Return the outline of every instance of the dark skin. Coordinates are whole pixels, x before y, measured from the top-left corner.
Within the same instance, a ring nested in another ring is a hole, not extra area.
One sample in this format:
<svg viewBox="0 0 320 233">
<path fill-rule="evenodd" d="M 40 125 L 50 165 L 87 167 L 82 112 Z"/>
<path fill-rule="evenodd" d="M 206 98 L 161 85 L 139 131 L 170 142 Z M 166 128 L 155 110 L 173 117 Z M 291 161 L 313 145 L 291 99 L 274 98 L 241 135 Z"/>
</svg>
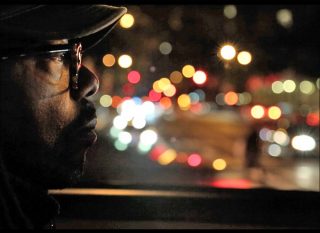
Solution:
<svg viewBox="0 0 320 233">
<path fill-rule="evenodd" d="M 77 181 L 82 175 L 88 149 L 96 141 L 96 135 L 92 132 L 96 122 L 95 110 L 92 103 L 88 101 L 87 97 L 91 96 L 97 92 L 99 85 L 98 78 L 83 65 L 79 71 L 79 89 L 75 90 L 70 87 L 69 69 L 67 64 L 57 56 L 48 57 L 34 56 L 35 57 L 15 58 L 0 63 L 1 73 L 1 95 L 0 99 L 1 113 L 1 148 L 6 166 L 10 173 L 44 189 L 63 188 Z M 66 44 L 68 40 L 58 40 L 46 42 L 50 44 Z"/>
</svg>

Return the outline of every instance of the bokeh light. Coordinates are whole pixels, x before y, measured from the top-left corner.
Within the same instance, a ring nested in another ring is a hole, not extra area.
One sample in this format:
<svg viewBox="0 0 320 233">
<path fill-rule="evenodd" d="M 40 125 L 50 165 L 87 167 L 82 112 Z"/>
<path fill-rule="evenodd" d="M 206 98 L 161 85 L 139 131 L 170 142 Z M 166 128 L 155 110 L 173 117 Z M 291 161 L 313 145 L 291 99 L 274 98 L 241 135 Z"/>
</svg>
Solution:
<svg viewBox="0 0 320 233">
<path fill-rule="evenodd" d="M 176 151 L 173 149 L 169 149 L 167 150 L 160 155 L 158 159 L 158 163 L 162 165 L 167 165 L 174 161 L 176 159 L 177 155 Z"/>
<path fill-rule="evenodd" d="M 188 94 L 183 94 L 179 96 L 177 101 L 179 106 L 182 110 L 187 110 L 189 109 L 191 104 L 191 100 Z"/>
<path fill-rule="evenodd" d="M 302 151 L 309 151 L 313 150 L 316 146 L 316 143 L 314 138 L 308 135 L 302 134 L 303 135 L 298 135 L 293 137 L 291 143 L 292 147 L 297 150 Z"/>
<path fill-rule="evenodd" d="M 193 77 L 193 76 L 195 72 L 195 68 L 191 65 L 185 65 L 182 69 L 182 73 L 184 77 L 189 78 Z"/>
<path fill-rule="evenodd" d="M 270 108 L 269 106 L 268 113 L 268 117 L 273 120 L 276 120 L 280 118 L 281 116 L 281 109 L 277 106 L 271 106 Z"/>
<path fill-rule="evenodd" d="M 196 167 L 200 165 L 202 161 L 202 159 L 200 155 L 195 153 L 190 155 L 189 156 L 187 160 L 188 165 L 192 167 Z"/>
<path fill-rule="evenodd" d="M 276 14 L 276 18 L 279 24 L 284 27 L 287 28 L 291 27 L 293 23 L 293 19 L 292 12 L 288 9 L 282 9 L 278 10 Z"/>
<path fill-rule="evenodd" d="M 205 72 L 199 70 L 195 72 L 193 76 L 193 79 L 194 83 L 199 84 L 197 85 L 201 85 L 204 84 L 207 80 L 207 76 Z"/>
<path fill-rule="evenodd" d="M 224 102 L 228 105 L 233 105 L 237 104 L 238 100 L 239 100 L 238 95 L 238 94 L 232 91 L 228 92 L 227 92 L 224 97 Z"/>
<path fill-rule="evenodd" d="M 215 159 L 212 164 L 212 167 L 216 170 L 220 171 L 225 169 L 227 165 L 226 161 L 224 159 L 218 158 L 220 159 Z"/>
<path fill-rule="evenodd" d="M 283 87 L 283 83 L 280 81 L 275 81 L 274 83 L 273 81 L 271 88 L 272 88 L 272 92 L 276 94 L 280 94 L 281 93 L 284 91 Z"/>
<path fill-rule="evenodd" d="M 101 106 L 106 107 L 108 107 L 112 105 L 112 97 L 109 95 L 102 95 L 100 98 L 100 102 Z"/>
<path fill-rule="evenodd" d="M 237 9 L 235 5 L 226 5 L 223 10 L 224 16 L 229 19 L 232 19 L 236 17 L 237 13 Z"/>
<path fill-rule="evenodd" d="M 229 45 L 225 45 L 221 48 L 220 53 L 221 57 L 226 60 L 231 60 L 235 57 L 236 53 L 236 51 L 234 47 L 234 46 L 227 44 Z"/>
<path fill-rule="evenodd" d="M 252 55 L 249 52 L 245 51 L 241 51 L 237 56 L 237 58 L 238 62 L 242 65 L 249 65 L 247 64 L 251 63 L 252 59 Z"/>
<path fill-rule="evenodd" d="M 283 83 L 283 90 L 288 93 L 291 93 L 295 91 L 296 87 L 296 85 L 294 81 L 292 80 L 285 80 Z"/>
<path fill-rule="evenodd" d="M 140 80 L 141 78 L 141 74 L 137 71 L 133 70 L 129 72 L 128 75 L 128 81 L 133 84 L 137 84 Z"/>
<path fill-rule="evenodd" d="M 265 110 L 263 106 L 259 105 L 256 105 L 251 108 L 251 113 L 252 117 L 256 119 L 260 119 L 264 117 L 265 113 Z"/>
<path fill-rule="evenodd" d="M 181 72 L 177 71 L 173 71 L 170 75 L 169 78 L 170 76 L 170 81 L 175 84 L 176 84 L 180 83 L 183 79 L 183 76 Z"/>
<path fill-rule="evenodd" d="M 272 144 L 268 146 L 268 154 L 274 157 L 277 157 L 281 155 L 282 150 L 280 146 L 276 144 Z"/>
<path fill-rule="evenodd" d="M 114 55 L 110 54 L 105 54 L 107 55 L 104 55 L 102 60 L 104 65 L 107 67 L 112 67 L 115 63 L 116 59 L 115 59 Z"/>
<path fill-rule="evenodd" d="M 171 53 L 172 49 L 172 45 L 168 42 L 163 42 L 159 45 L 159 49 L 162 54 L 167 55 Z"/>
<path fill-rule="evenodd" d="M 120 20 L 120 22 L 119 22 L 121 27 L 126 29 L 131 28 L 134 24 L 135 20 L 132 14 L 126 13 L 128 14 L 123 15 Z"/>
<path fill-rule="evenodd" d="M 125 68 L 129 68 L 132 64 L 132 60 L 131 56 L 130 56 L 126 54 L 122 55 L 118 58 L 118 63 L 120 67 Z"/>
<path fill-rule="evenodd" d="M 315 87 L 313 83 L 309 81 L 305 80 L 304 79 L 301 83 L 300 81 L 299 87 L 301 92 L 305 94 L 310 95 L 314 93 L 315 89 Z"/>
</svg>

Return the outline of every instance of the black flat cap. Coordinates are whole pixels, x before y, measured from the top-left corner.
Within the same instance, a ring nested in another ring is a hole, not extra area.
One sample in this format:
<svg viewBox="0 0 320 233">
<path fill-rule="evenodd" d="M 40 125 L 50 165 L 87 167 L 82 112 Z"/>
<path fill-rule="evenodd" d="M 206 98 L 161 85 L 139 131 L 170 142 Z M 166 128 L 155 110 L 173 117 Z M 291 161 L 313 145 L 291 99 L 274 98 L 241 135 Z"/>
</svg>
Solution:
<svg viewBox="0 0 320 233">
<path fill-rule="evenodd" d="M 65 39 L 72 40 L 80 40 L 82 43 L 85 50 L 93 46 L 105 37 L 114 27 L 119 20 L 128 10 L 124 7 L 104 5 L 75 5 L 3 5 L 0 9 L 0 36 L 7 41 L 13 41 L 16 39 L 40 41 Z"/>
</svg>

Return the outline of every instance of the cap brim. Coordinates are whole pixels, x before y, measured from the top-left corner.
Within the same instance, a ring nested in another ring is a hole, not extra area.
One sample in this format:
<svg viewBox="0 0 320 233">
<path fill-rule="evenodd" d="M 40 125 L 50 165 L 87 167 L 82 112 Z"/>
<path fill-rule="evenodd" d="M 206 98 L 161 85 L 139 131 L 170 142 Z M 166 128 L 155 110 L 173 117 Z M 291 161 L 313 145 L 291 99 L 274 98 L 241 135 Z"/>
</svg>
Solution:
<svg viewBox="0 0 320 233">
<path fill-rule="evenodd" d="M 14 37 L 29 38 L 37 41 L 66 39 L 71 40 L 79 40 L 83 42 L 85 49 L 91 47 L 98 42 L 107 34 L 112 30 L 118 21 L 128 10 L 124 7 L 118 7 L 106 5 L 40 5 L 38 6 L 30 6 L 22 7 L 18 10 L 14 11 L 9 14 L 2 14 L 0 18 L 0 29 L 3 34 Z"/>
</svg>

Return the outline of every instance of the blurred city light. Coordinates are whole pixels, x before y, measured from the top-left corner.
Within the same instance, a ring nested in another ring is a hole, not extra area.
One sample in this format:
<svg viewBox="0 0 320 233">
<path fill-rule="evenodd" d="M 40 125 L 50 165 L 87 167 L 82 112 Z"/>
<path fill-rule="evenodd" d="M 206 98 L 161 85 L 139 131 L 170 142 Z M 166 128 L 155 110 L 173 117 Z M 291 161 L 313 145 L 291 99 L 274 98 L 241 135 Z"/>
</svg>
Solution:
<svg viewBox="0 0 320 233">
<path fill-rule="evenodd" d="M 162 54 L 167 55 L 171 53 L 172 49 L 172 45 L 168 42 L 163 42 L 159 45 L 159 49 Z"/>
<path fill-rule="evenodd" d="M 128 74 L 128 81 L 133 84 L 137 84 L 140 80 L 141 79 L 141 75 L 138 71 L 132 70 L 134 71 L 130 71 Z"/>
<path fill-rule="evenodd" d="M 278 10 L 276 14 L 276 18 L 279 24 L 284 27 L 287 28 L 291 27 L 293 23 L 293 21 L 292 12 L 288 9 L 282 9 Z"/>
<path fill-rule="evenodd" d="M 227 165 L 226 161 L 223 159 L 217 159 L 213 161 L 212 166 L 215 170 L 219 170 L 220 171 L 225 169 Z"/>
<path fill-rule="evenodd" d="M 312 150 L 316 147 L 316 143 L 314 138 L 308 135 L 307 135 L 301 134 L 303 135 L 298 135 L 293 137 L 291 143 L 292 147 L 297 150 L 302 151 L 310 151 Z"/>
<path fill-rule="evenodd" d="M 187 110 L 189 109 L 191 104 L 191 100 L 189 96 L 190 95 L 184 94 L 183 94 L 179 96 L 177 101 L 179 106 L 182 110 Z"/>
<path fill-rule="evenodd" d="M 291 93 L 295 91 L 296 87 L 296 85 L 294 81 L 292 80 L 285 80 L 283 83 L 283 90 L 288 93 Z"/>
<path fill-rule="evenodd" d="M 246 51 L 242 51 L 237 55 L 237 59 L 240 64 L 245 65 L 249 65 L 247 64 L 251 63 L 252 59 L 252 57 L 250 53 Z"/>
<path fill-rule="evenodd" d="M 308 113 L 307 117 L 306 118 L 306 123 L 310 126 L 319 126 L 319 112 L 315 113 Z"/>
<path fill-rule="evenodd" d="M 200 165 L 202 161 L 202 160 L 201 156 L 198 154 L 194 154 L 196 153 L 189 155 L 189 156 L 187 160 L 188 165 L 192 167 L 196 167 Z"/>
<path fill-rule="evenodd" d="M 270 106 L 272 107 L 269 107 L 268 111 L 268 115 L 270 119 L 275 120 L 279 119 L 281 116 L 281 109 L 279 107 L 275 106 Z"/>
<path fill-rule="evenodd" d="M 287 146 L 289 143 L 290 139 L 287 134 L 285 130 L 281 129 L 278 129 L 278 130 L 274 132 L 273 137 L 274 142 L 275 142 L 282 146 Z"/>
<path fill-rule="evenodd" d="M 238 94 L 232 91 L 231 91 L 227 93 L 226 93 L 224 97 L 224 102 L 228 105 L 233 105 L 237 104 L 238 100 L 239 100 L 238 95 Z"/>
<path fill-rule="evenodd" d="M 237 13 L 237 9 L 235 5 L 226 5 L 223 10 L 224 16 L 229 19 L 232 19 L 236 17 Z"/>
<path fill-rule="evenodd" d="M 177 155 L 176 151 L 172 149 L 169 149 L 167 150 L 160 155 L 158 159 L 158 163 L 162 165 L 167 165 L 174 161 L 176 159 Z"/>
<path fill-rule="evenodd" d="M 112 170 L 112 174 L 131 173 L 132 182 L 142 182 L 153 180 L 165 183 L 178 181 L 181 173 L 181 182 L 193 182 L 211 184 L 216 187 L 238 187 L 243 188 L 281 186 L 286 189 L 290 180 L 290 187 L 309 188 L 311 177 L 303 176 L 302 171 L 311 172 L 301 168 L 297 174 L 291 170 L 300 166 L 301 160 L 310 162 L 310 167 L 317 163 L 319 158 L 319 97 L 320 81 L 318 65 L 319 59 L 314 42 L 317 28 L 310 24 L 309 15 L 301 16 L 314 9 L 301 6 L 257 6 L 251 7 L 230 4 L 213 7 L 192 5 L 192 15 L 188 6 L 182 5 L 153 7 L 141 5 L 127 7 L 132 14 L 127 14 L 121 18 L 120 27 L 131 30 L 114 30 L 109 39 L 84 57 L 84 64 L 100 77 L 100 86 L 98 94 L 91 97 L 97 106 L 97 132 L 104 136 L 100 140 L 110 139 L 111 143 L 99 143 L 102 148 L 110 146 L 124 156 L 100 156 L 104 159 L 99 165 L 106 167 L 105 172 Z M 267 170 L 270 177 L 261 172 L 244 166 L 248 162 L 251 148 L 261 164 L 261 170 Z M 103 164 L 108 159 L 112 159 L 120 173 L 113 171 L 109 163 Z M 281 177 L 285 176 L 277 182 L 265 179 Z M 160 180 L 163 174 L 174 179 Z M 248 174 L 249 180 L 241 179 L 243 174 Z M 150 171 L 151 176 L 144 176 L 145 170 Z M 130 169 L 121 170 L 122 163 Z M 236 177 L 232 179 L 225 179 L 231 175 Z M 97 51 L 98 58 L 92 56 Z M 136 174 L 143 178 L 138 180 Z"/>
<path fill-rule="evenodd" d="M 282 151 L 281 147 L 279 145 L 275 144 L 271 144 L 270 146 L 269 144 L 268 151 L 269 155 L 274 156 L 272 157 L 276 157 L 280 156 L 280 155 Z"/>
<path fill-rule="evenodd" d="M 170 75 L 170 79 L 172 83 L 178 84 L 179 83 L 183 80 L 183 76 L 181 72 L 177 71 L 173 71 Z"/>
<path fill-rule="evenodd" d="M 221 51 L 220 49 L 220 54 L 223 59 L 227 60 L 231 60 L 235 57 L 236 53 L 236 52 L 235 48 L 231 45 L 227 45 L 229 44 L 222 46 Z"/>
<path fill-rule="evenodd" d="M 163 92 L 164 95 L 168 97 L 171 97 L 175 95 L 176 93 L 176 89 L 174 85 L 170 84 L 167 86 L 166 86 L 165 90 Z"/>
<path fill-rule="evenodd" d="M 273 82 L 271 87 L 273 92 L 276 94 L 279 94 L 283 92 L 284 91 L 283 87 L 283 83 L 280 81 L 276 81 L 274 82 Z"/>
<path fill-rule="evenodd" d="M 132 64 L 132 60 L 131 56 L 130 56 L 126 54 L 122 55 L 121 55 L 118 60 L 118 63 L 120 67 L 125 68 L 129 68 Z"/>
<path fill-rule="evenodd" d="M 102 60 L 104 65 L 107 67 L 112 67 L 115 63 L 116 59 L 115 59 L 114 55 L 110 54 L 107 54 L 103 56 L 103 60 Z"/>
<path fill-rule="evenodd" d="M 200 72 L 199 70 L 195 72 L 193 76 L 193 79 L 194 83 L 199 84 L 197 85 L 201 85 L 204 84 L 207 80 L 207 76 L 205 72 L 201 71 Z"/>
<path fill-rule="evenodd" d="M 102 95 L 100 98 L 100 102 L 101 106 L 106 107 L 108 107 L 112 105 L 112 97 L 109 95 Z"/>
<path fill-rule="evenodd" d="M 129 132 L 123 131 L 119 133 L 118 138 L 119 141 L 124 144 L 128 144 L 131 143 L 132 140 L 132 136 Z"/>
<path fill-rule="evenodd" d="M 119 22 L 121 27 L 126 29 L 131 28 L 134 24 L 134 20 L 135 22 L 133 15 L 128 13 L 124 15 L 123 15 L 120 20 L 120 22 Z"/>
<path fill-rule="evenodd" d="M 260 105 L 256 105 L 251 108 L 251 113 L 252 117 L 256 119 L 260 119 L 264 117 L 265 113 L 265 108 L 262 106 Z"/>
<path fill-rule="evenodd" d="M 311 82 L 306 80 L 302 80 L 304 81 L 300 82 L 299 87 L 300 87 L 300 91 L 305 94 L 310 95 L 314 93 L 315 89 L 314 84 Z"/>
<path fill-rule="evenodd" d="M 195 72 L 195 68 L 191 65 L 185 65 L 182 69 L 182 75 L 183 73 L 184 77 L 189 78 L 193 77 L 193 76 Z"/>
<path fill-rule="evenodd" d="M 148 129 L 146 130 L 144 130 L 140 135 L 140 140 L 143 144 L 152 145 L 156 143 L 158 139 L 158 134 L 154 130 Z"/>
</svg>

